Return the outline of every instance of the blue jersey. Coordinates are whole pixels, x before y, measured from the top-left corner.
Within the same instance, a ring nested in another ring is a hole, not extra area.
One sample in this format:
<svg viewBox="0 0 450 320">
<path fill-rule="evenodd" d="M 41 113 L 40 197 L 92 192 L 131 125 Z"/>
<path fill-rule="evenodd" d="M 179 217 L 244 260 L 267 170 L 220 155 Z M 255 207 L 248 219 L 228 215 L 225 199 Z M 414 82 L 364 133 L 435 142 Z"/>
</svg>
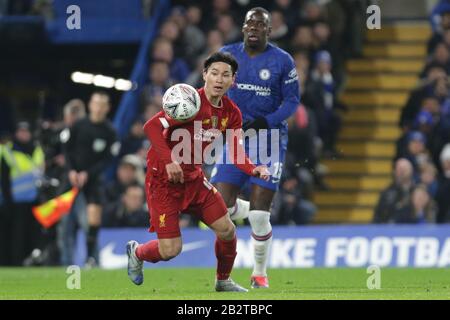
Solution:
<svg viewBox="0 0 450 320">
<path fill-rule="evenodd" d="M 237 104 L 242 113 L 243 121 L 252 120 L 258 117 L 265 117 L 269 125 L 269 128 L 276 128 L 280 129 L 280 137 L 284 146 L 287 142 L 287 120 L 296 110 L 300 102 L 300 94 L 297 74 L 294 62 L 290 54 L 279 48 L 269 43 L 265 51 L 253 57 L 248 56 L 244 48 L 244 42 L 224 46 L 220 51 L 231 53 L 237 60 L 239 65 L 236 78 L 236 84 L 231 87 L 228 92 L 228 96 Z"/>
</svg>

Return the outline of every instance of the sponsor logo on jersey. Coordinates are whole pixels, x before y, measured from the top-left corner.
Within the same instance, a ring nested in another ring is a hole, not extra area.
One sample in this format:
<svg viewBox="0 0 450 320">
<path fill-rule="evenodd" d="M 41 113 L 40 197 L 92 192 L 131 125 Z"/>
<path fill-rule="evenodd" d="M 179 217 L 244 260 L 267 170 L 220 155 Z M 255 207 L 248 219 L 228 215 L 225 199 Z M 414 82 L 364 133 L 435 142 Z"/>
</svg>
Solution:
<svg viewBox="0 0 450 320">
<path fill-rule="evenodd" d="M 199 140 L 203 142 L 213 142 L 217 137 L 221 135 L 221 132 L 216 129 L 207 130 L 202 128 L 198 131 L 199 132 L 194 134 L 194 140 Z"/>
<path fill-rule="evenodd" d="M 269 87 L 260 86 L 252 84 L 238 83 L 237 86 L 238 89 L 243 90 L 250 91 L 254 91 L 257 96 L 270 96 L 271 94 L 271 88 Z"/>
<path fill-rule="evenodd" d="M 294 68 L 289 72 L 288 76 L 291 78 L 293 78 L 297 76 L 297 73 L 296 68 Z"/>
<path fill-rule="evenodd" d="M 288 75 L 289 79 L 284 81 L 285 84 L 289 84 L 294 82 L 297 81 L 298 81 L 298 77 L 297 73 L 296 68 L 293 68 L 289 73 Z"/>
</svg>

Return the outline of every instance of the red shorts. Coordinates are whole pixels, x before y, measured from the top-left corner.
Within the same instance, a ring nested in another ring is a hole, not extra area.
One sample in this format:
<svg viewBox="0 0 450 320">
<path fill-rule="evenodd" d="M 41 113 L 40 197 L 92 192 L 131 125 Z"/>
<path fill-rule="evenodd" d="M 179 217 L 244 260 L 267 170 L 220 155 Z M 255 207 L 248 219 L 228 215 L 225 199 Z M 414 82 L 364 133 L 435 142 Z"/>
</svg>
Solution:
<svg viewBox="0 0 450 320">
<path fill-rule="evenodd" d="M 227 214 L 227 208 L 221 195 L 202 174 L 193 180 L 175 184 L 171 183 L 167 180 L 167 175 L 159 170 L 147 173 L 146 186 L 147 205 L 150 212 L 150 232 L 156 232 L 158 238 L 175 238 L 181 236 L 179 224 L 179 217 L 180 213 L 187 213 L 196 215 L 200 220 L 209 225 Z M 152 170 L 151 166 L 148 170 Z"/>
</svg>

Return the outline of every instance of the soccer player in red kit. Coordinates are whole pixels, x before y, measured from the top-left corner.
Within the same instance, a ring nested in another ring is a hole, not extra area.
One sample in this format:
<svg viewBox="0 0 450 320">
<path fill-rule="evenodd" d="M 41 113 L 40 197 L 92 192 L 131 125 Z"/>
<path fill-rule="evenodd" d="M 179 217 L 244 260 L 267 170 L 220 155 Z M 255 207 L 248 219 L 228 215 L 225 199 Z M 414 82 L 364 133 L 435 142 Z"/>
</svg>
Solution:
<svg viewBox="0 0 450 320">
<path fill-rule="evenodd" d="M 216 233 L 215 252 L 217 258 L 216 291 L 231 291 L 246 292 L 247 290 L 234 282 L 230 277 L 236 254 L 236 241 L 235 227 L 227 212 L 227 208 L 220 194 L 207 180 L 201 168 L 202 159 L 198 160 L 198 155 L 219 136 L 223 135 L 228 128 L 234 130 L 234 135 L 227 135 L 228 145 L 232 145 L 230 153 L 231 161 L 248 174 L 267 180 L 271 177 L 266 166 L 255 166 L 245 154 L 241 140 L 242 117 L 239 109 L 225 94 L 234 81 L 238 65 L 234 57 L 229 54 L 217 52 L 211 55 L 204 63 L 203 78 L 205 82 L 204 87 L 198 90 L 201 100 L 200 110 L 194 118 L 183 122 L 171 119 L 162 111 L 157 114 L 144 125 L 144 130 L 152 145 L 147 156 L 147 170 L 146 185 L 147 201 L 150 213 L 150 232 L 156 232 L 158 239 L 142 244 L 132 241 L 127 243 L 128 265 L 128 274 L 133 283 L 139 285 L 143 283 L 143 261 L 154 262 L 171 260 L 181 252 L 182 242 L 179 224 L 179 216 L 181 212 L 195 214 Z M 185 129 L 189 134 L 190 153 L 187 158 L 183 155 L 183 161 L 176 161 L 172 155 L 172 149 L 179 144 L 187 141 L 171 141 L 172 133 L 178 129 Z"/>
</svg>

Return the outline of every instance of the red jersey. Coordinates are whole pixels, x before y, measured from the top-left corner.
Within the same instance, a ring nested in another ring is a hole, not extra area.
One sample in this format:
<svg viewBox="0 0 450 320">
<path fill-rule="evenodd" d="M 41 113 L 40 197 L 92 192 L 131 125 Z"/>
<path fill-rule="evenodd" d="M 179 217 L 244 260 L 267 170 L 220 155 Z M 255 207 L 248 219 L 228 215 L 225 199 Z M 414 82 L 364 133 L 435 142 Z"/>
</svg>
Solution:
<svg viewBox="0 0 450 320">
<path fill-rule="evenodd" d="M 214 106 L 208 101 L 203 87 L 198 90 L 201 100 L 201 107 L 196 117 L 188 122 L 182 122 L 169 118 L 162 110 L 144 124 L 144 130 L 152 145 L 149 150 L 147 156 L 147 170 L 165 170 L 165 165 L 173 162 L 172 157 L 172 151 L 175 147 L 179 151 L 189 150 L 189 154 L 177 153 L 183 160 L 179 162 L 184 174 L 184 179 L 188 181 L 196 178 L 202 173 L 201 168 L 203 155 L 205 150 L 217 137 L 221 135 L 225 136 L 225 131 L 228 129 L 238 130 L 231 141 L 228 141 L 229 145 L 233 144 L 233 156 L 232 163 L 249 175 L 251 175 L 255 165 L 245 155 L 243 163 L 239 163 L 237 158 L 238 154 L 245 153 L 240 142 L 240 130 L 242 127 L 242 116 L 239 109 L 229 97 L 223 96 L 220 102 L 220 107 Z M 190 140 L 184 141 L 187 133 Z M 190 148 L 181 148 L 188 146 L 185 144 L 190 144 Z M 176 129 L 185 129 L 179 131 Z"/>
</svg>

